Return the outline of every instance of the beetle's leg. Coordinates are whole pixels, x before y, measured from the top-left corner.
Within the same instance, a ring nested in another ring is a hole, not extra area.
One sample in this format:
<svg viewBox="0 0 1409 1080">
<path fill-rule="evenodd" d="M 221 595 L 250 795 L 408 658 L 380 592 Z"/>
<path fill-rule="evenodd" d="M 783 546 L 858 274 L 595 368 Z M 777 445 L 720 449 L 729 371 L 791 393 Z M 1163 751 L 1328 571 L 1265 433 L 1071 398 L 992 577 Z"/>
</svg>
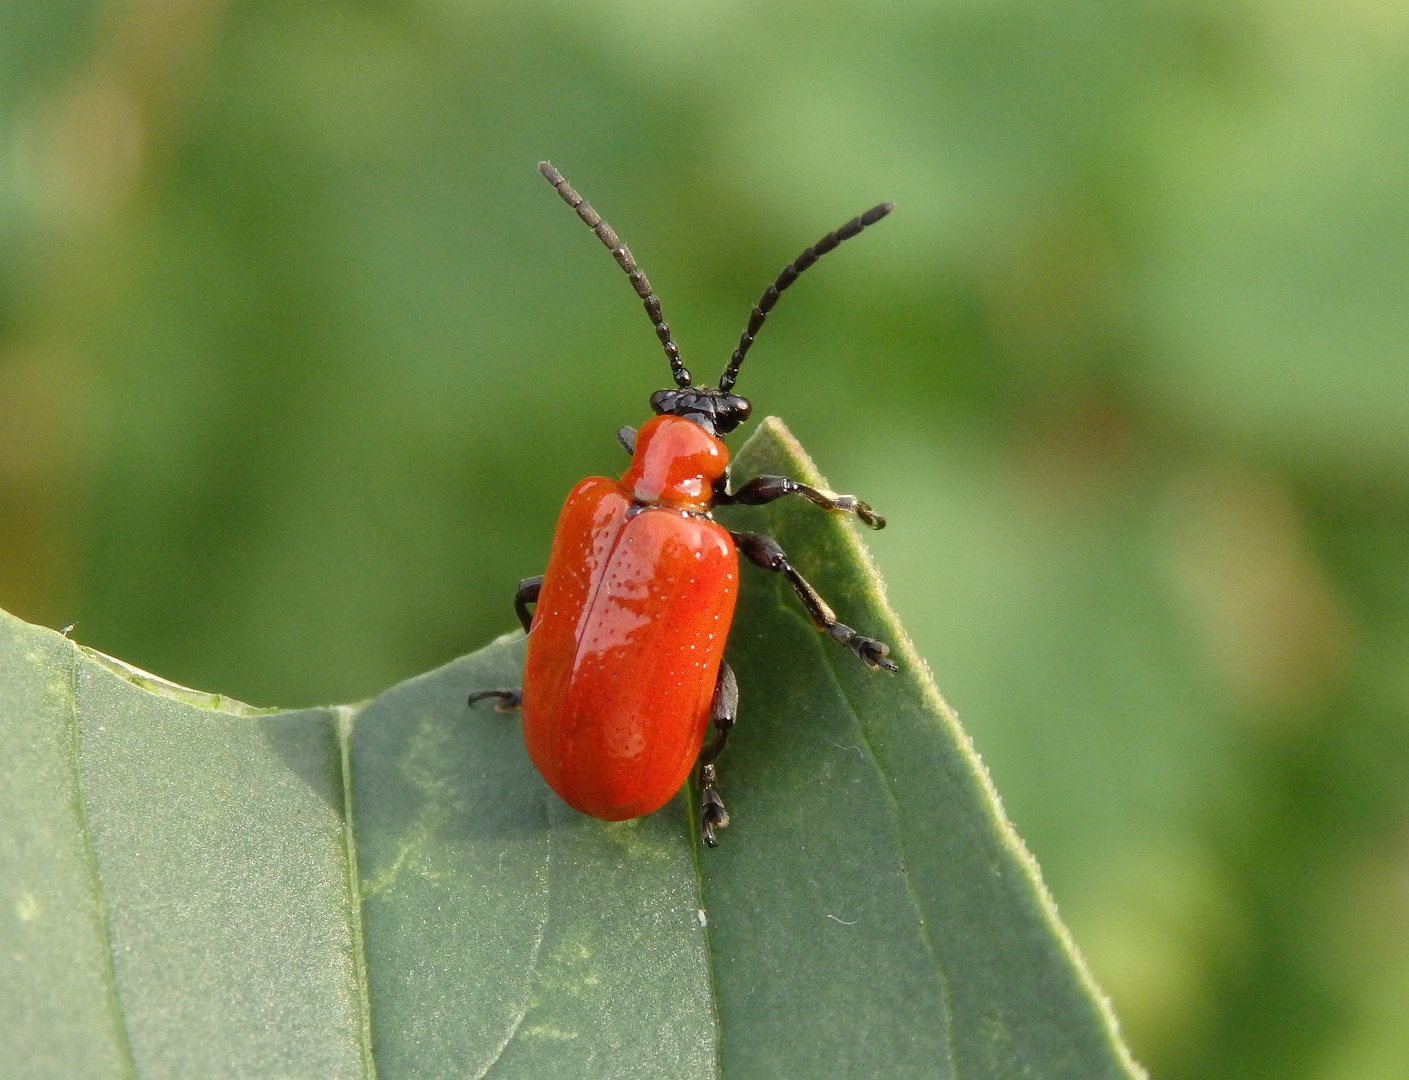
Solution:
<svg viewBox="0 0 1409 1080">
<path fill-rule="evenodd" d="M 636 429 L 624 425 L 617 430 L 616 435 L 616 439 L 629 455 L 634 455 Z"/>
<path fill-rule="evenodd" d="M 532 616 L 527 609 L 527 605 L 537 603 L 543 580 L 543 575 L 521 579 L 515 595 L 515 609 L 526 634 L 531 628 Z"/>
<path fill-rule="evenodd" d="M 521 708 L 522 702 L 522 690 L 512 690 L 498 689 L 496 690 L 485 690 L 472 692 L 468 698 L 468 703 L 471 707 L 481 700 L 492 698 L 501 699 L 496 707 L 497 711 L 508 712 Z"/>
<path fill-rule="evenodd" d="M 739 696 L 738 686 L 736 677 L 727 661 L 721 660 L 710 711 L 710 718 L 716 729 L 716 739 L 701 751 L 699 760 L 701 764 L 712 764 L 719 758 L 727 742 L 727 737 L 735 722 Z"/>
<path fill-rule="evenodd" d="M 527 605 L 537 603 L 543 579 L 541 575 L 521 580 L 515 594 L 515 609 L 526 634 L 531 627 L 532 617 Z M 468 699 L 468 704 L 473 707 L 478 701 L 490 698 L 500 699 L 497 709 L 502 712 L 512 711 L 521 707 L 522 701 L 522 690 L 485 690 L 471 693 Z"/>
<path fill-rule="evenodd" d="M 700 826 L 702 839 L 710 847 L 716 846 L 715 830 L 726 827 L 730 820 L 716 787 L 717 771 L 715 763 L 725 747 L 729 733 L 735 723 L 738 701 L 738 686 L 734 673 L 726 661 L 721 661 L 709 717 L 717 732 L 715 739 L 702 750 L 699 758 Z"/>
<path fill-rule="evenodd" d="M 895 671 L 899 668 L 888 656 L 888 647 L 884 642 L 860 635 L 837 619 L 835 613 L 817 592 L 790 564 L 782 548 L 771 538 L 755 532 L 730 532 L 740 553 L 758 566 L 784 574 L 816 627 L 855 653 L 869 667 Z"/>
<path fill-rule="evenodd" d="M 873 511 L 869 505 L 850 495 L 840 495 L 830 491 L 813 487 L 783 476 L 761 475 L 744 484 L 738 491 L 729 493 L 725 484 L 716 484 L 713 501 L 718 505 L 763 505 L 790 494 L 797 494 L 825 510 L 852 513 L 873 529 L 882 529 L 886 523 L 885 518 Z"/>
</svg>

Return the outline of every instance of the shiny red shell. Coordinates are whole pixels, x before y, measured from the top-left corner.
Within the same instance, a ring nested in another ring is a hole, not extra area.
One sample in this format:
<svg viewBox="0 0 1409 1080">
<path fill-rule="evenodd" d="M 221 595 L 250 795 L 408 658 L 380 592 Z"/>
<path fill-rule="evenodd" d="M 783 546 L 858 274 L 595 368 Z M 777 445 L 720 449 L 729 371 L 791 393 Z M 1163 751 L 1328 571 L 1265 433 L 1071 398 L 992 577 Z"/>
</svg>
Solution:
<svg viewBox="0 0 1409 1080">
<path fill-rule="evenodd" d="M 723 474 L 729 457 L 721 441 L 687 418 L 658 415 L 638 431 L 632 464 L 620 481 L 595 476 L 577 484 L 561 511 L 528 638 L 522 708 L 525 741 L 532 761 L 555 792 L 577 810 L 605 820 L 624 820 L 650 813 L 670 799 L 685 781 L 700 751 L 737 593 L 738 559 L 729 532 L 708 518 L 714 481 Z"/>
</svg>

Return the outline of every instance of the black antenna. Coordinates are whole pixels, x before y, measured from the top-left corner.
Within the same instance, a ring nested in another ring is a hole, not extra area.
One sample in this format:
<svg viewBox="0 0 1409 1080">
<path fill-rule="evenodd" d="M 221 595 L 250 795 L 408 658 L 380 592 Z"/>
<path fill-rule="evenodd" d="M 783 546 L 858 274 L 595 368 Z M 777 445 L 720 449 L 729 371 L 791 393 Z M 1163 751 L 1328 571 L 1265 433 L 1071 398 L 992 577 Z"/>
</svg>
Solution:
<svg viewBox="0 0 1409 1080">
<path fill-rule="evenodd" d="M 676 385 L 682 389 L 691 387 L 691 375 L 684 366 L 668 326 L 664 321 L 659 301 L 645 275 L 639 268 L 629 250 L 612 229 L 591 206 L 579 195 L 549 162 L 539 162 L 539 172 L 552 184 L 559 194 L 610 251 L 614 259 L 627 274 L 634 289 L 640 298 L 667 356 Z"/>
<path fill-rule="evenodd" d="M 887 202 L 876 206 L 848 222 L 807 249 L 792 263 L 783 269 L 774 283 L 766 289 L 757 305 L 753 308 L 746 328 L 737 347 L 720 379 L 718 389 L 725 392 L 731 391 L 736 381 L 742 361 L 782 291 L 789 287 L 801 273 L 810 267 L 823 255 L 833 250 L 843 241 L 853 237 L 891 212 L 894 204 Z"/>
</svg>

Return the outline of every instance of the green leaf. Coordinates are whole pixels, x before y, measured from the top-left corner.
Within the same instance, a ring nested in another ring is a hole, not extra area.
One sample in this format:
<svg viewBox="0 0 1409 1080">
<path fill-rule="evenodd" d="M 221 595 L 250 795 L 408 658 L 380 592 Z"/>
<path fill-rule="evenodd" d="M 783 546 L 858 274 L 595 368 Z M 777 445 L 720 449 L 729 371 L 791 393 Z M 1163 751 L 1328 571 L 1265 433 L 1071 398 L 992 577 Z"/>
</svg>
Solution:
<svg viewBox="0 0 1409 1080">
<path fill-rule="evenodd" d="M 357 706 L 272 713 L 172 685 L 6 615 L 0 625 L 0 1073 L 19 1076 L 562 1077 L 1130 1077 L 1139 1076 L 966 739 L 884 601 L 879 580 L 849 522 L 789 501 L 728 513 L 729 526 L 770 531 L 851 626 L 891 643 L 900 674 L 873 673 L 811 628 L 777 576 L 748 567 L 729 654 L 743 693 L 739 725 L 721 765 L 721 786 L 734 820 L 715 851 L 698 847 L 686 794 L 648 819 L 610 824 L 582 817 L 558 802 L 527 762 L 515 717 L 464 707 L 469 689 L 517 685 L 524 639 L 518 633 Z M 776 471 L 821 484 L 812 464 L 778 421 L 766 420 L 736 458 L 737 476 Z"/>
</svg>

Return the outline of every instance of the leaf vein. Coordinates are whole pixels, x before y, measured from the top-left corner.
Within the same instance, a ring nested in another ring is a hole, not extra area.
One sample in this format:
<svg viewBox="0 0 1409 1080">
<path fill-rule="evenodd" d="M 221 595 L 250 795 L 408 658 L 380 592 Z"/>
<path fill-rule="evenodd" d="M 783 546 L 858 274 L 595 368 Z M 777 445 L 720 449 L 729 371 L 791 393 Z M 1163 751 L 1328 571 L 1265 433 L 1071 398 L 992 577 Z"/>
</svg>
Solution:
<svg viewBox="0 0 1409 1080">
<path fill-rule="evenodd" d="M 84 792 L 81 756 L 81 736 L 78 701 L 78 659 L 80 646 L 74 643 L 68 651 L 69 699 L 70 704 L 69 753 L 72 774 L 74 803 L 82 840 L 82 845 L 91 875 L 98 931 L 103 945 L 106 996 L 112 1016 L 120 1054 L 128 1077 L 136 1080 L 137 1072 L 125 1015 L 118 990 L 111 935 L 109 928 L 106 899 L 98 866 L 97 853 Z"/>
<path fill-rule="evenodd" d="M 338 706 L 333 709 L 339 746 L 339 760 L 343 799 L 343 827 L 346 861 L 346 882 L 350 911 L 350 928 L 358 1009 L 359 1047 L 367 1080 L 376 1080 L 377 1070 L 372 1039 L 370 992 L 365 948 L 360 873 L 354 828 L 351 768 L 351 740 L 359 706 Z"/>
<path fill-rule="evenodd" d="M 705 956 L 705 975 L 709 991 L 711 1028 L 714 1033 L 711 1074 L 717 1078 L 721 1077 L 721 1046 L 723 1034 L 721 1028 L 715 954 L 712 934 L 706 913 L 700 932 L 703 936 Z M 694 788 L 692 784 L 686 783 L 687 798 L 685 802 L 687 826 L 689 830 L 692 860 L 694 864 L 697 911 L 706 912 L 704 905 L 703 867 L 701 859 L 700 835 L 695 811 Z"/>
<path fill-rule="evenodd" d="M 481 1069 L 474 1074 L 471 1080 L 483 1080 L 502 1058 L 510 1045 L 515 1039 L 534 1003 L 534 986 L 537 976 L 538 960 L 551 918 L 552 880 L 553 827 L 550 823 L 545 833 L 547 852 L 545 863 L 546 869 L 544 915 L 528 958 L 523 1004 L 511 1022 L 505 1035 Z"/>
<path fill-rule="evenodd" d="M 944 1012 L 944 1036 L 950 1076 L 958 1080 L 960 1076 L 953 1038 L 953 1017 L 948 976 L 938 957 L 920 897 L 910 873 L 901 826 L 901 812 L 885 770 L 881 767 L 866 735 L 859 714 L 838 675 L 833 651 L 811 624 L 784 595 L 783 582 L 776 582 L 774 590 L 780 609 L 811 631 L 810 637 L 831 677 L 835 692 L 851 717 L 862 752 L 881 779 L 906 891 L 915 912 L 922 942 L 936 974 Z"/>
</svg>

